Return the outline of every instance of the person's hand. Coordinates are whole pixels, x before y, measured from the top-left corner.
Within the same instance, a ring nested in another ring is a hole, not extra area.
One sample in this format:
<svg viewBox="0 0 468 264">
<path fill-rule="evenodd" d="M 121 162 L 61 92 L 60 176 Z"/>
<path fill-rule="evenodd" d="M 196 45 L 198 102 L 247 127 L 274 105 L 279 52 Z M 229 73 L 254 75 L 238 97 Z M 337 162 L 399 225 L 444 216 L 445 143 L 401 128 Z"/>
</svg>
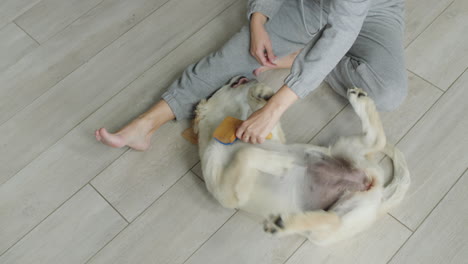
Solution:
<svg viewBox="0 0 468 264">
<path fill-rule="evenodd" d="M 243 142 L 255 144 L 264 142 L 267 136 L 272 130 L 278 122 L 281 116 L 281 114 L 270 107 L 265 106 L 255 112 L 246 120 L 242 124 L 236 131 L 236 137 L 242 140 Z"/>
<path fill-rule="evenodd" d="M 277 124 L 281 116 L 286 110 L 291 105 L 299 98 L 288 86 L 284 85 L 267 103 L 264 107 L 254 112 L 247 120 L 246 119 L 236 131 L 236 137 L 243 141 L 243 142 L 255 144 L 259 143 L 260 144 L 264 142 L 267 136 Z"/>
<path fill-rule="evenodd" d="M 258 12 L 252 14 L 250 25 L 250 53 L 262 66 L 276 67 L 276 65 L 273 61 L 277 58 L 273 53 L 271 41 L 267 32 L 265 29 L 264 24 L 268 18 L 266 16 Z"/>
</svg>

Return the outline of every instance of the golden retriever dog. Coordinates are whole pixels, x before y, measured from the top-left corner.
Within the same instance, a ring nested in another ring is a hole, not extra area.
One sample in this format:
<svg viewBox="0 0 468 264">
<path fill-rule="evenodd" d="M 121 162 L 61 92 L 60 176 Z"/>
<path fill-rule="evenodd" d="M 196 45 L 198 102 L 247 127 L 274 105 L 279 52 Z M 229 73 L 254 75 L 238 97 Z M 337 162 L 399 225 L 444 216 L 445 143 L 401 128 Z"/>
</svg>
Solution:
<svg viewBox="0 0 468 264">
<path fill-rule="evenodd" d="M 254 111 L 260 109 L 273 94 L 272 89 L 261 83 L 238 76 L 232 79 L 207 100 L 201 101 L 197 107 L 194 129 L 199 139 L 199 151 L 205 183 L 208 190 L 224 207 L 241 209 L 264 217 L 264 231 L 275 235 L 290 234 L 300 234 L 317 244 L 327 244 L 347 238 L 365 229 L 380 215 L 401 201 L 411 182 L 405 159 L 400 151 L 386 143 L 384 131 L 373 101 L 361 89 L 353 88 L 348 91 L 348 100 L 361 121 L 362 133 L 358 135 L 341 137 L 331 147 L 324 147 L 307 144 L 286 144 L 282 130 L 279 124 L 272 131 L 273 138 L 261 144 L 254 145 L 238 141 L 231 145 L 224 145 L 213 139 L 213 132 L 227 115 L 244 120 Z M 383 169 L 371 157 L 378 152 L 383 152 L 393 160 L 393 176 L 389 183 L 385 184 Z"/>
</svg>

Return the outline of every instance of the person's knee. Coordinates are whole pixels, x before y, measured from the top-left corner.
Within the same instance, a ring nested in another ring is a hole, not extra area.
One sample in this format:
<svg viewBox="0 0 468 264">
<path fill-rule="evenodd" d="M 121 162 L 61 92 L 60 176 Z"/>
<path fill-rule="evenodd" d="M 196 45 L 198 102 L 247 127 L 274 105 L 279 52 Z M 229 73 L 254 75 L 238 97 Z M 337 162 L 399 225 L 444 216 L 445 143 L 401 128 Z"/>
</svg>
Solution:
<svg viewBox="0 0 468 264">
<path fill-rule="evenodd" d="M 398 78 L 394 78 L 390 80 L 385 80 L 381 81 L 381 85 L 378 87 L 373 87 L 372 92 L 372 96 L 378 111 L 391 111 L 395 110 L 402 104 L 406 97 L 408 92 L 408 87 L 406 75 Z"/>
<path fill-rule="evenodd" d="M 393 64 L 391 59 L 388 59 L 388 64 L 376 63 L 373 64 L 362 61 L 356 69 L 359 75 L 358 83 L 362 85 L 364 90 L 368 92 L 369 96 L 374 100 L 378 111 L 392 111 L 398 108 L 403 102 L 407 95 L 408 86 L 407 81 L 407 74 L 404 65 L 395 61 Z"/>
</svg>

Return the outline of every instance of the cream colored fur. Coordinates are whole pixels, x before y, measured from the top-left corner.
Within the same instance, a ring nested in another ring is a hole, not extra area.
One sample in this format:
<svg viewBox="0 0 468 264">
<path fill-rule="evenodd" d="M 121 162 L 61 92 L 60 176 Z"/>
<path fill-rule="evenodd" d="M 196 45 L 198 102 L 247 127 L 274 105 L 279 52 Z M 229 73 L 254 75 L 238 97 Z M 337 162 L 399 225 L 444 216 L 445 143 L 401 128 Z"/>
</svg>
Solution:
<svg viewBox="0 0 468 264">
<path fill-rule="evenodd" d="M 212 135 L 215 129 L 226 116 L 232 116 L 244 120 L 254 111 L 262 107 L 273 93 L 271 89 L 264 84 L 252 81 L 235 88 L 230 87 L 240 77 L 235 77 L 209 99 L 203 101 L 198 105 L 195 129 L 199 136 L 199 148 L 204 178 L 207 188 L 222 205 L 229 208 L 238 208 L 265 217 L 264 231 L 275 234 L 301 234 L 318 244 L 326 244 L 347 238 L 368 227 L 380 213 L 384 213 L 391 207 L 401 201 L 409 185 L 409 173 L 402 153 L 395 148 L 387 144 L 381 122 L 372 100 L 360 89 L 349 89 L 348 98 L 362 124 L 362 134 L 340 138 L 335 144 L 328 148 L 306 144 L 297 144 L 287 145 L 279 123 L 272 131 L 273 138 L 260 145 L 252 145 L 238 141 L 232 145 L 223 145 L 213 139 Z M 356 167 L 364 169 L 368 177 L 372 178 L 372 185 L 369 190 L 360 192 L 346 192 L 326 211 L 321 209 L 308 211 L 304 211 L 300 204 L 304 202 L 290 197 L 299 197 L 297 191 L 300 187 L 303 179 L 298 176 L 304 173 L 303 155 L 338 155 L 353 163 Z M 379 151 L 383 152 L 393 159 L 394 171 L 393 179 L 388 185 L 384 186 L 383 172 L 378 163 L 368 158 L 371 154 Z"/>
</svg>

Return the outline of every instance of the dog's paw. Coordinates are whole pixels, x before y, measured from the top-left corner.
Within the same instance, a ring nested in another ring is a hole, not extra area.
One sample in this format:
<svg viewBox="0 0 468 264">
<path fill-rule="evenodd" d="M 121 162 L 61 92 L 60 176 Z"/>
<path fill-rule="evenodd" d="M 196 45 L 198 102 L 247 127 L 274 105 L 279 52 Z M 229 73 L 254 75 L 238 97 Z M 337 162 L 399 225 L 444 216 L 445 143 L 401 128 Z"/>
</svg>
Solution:
<svg viewBox="0 0 468 264">
<path fill-rule="evenodd" d="M 264 221 L 264 231 L 268 233 L 274 234 L 278 234 L 283 231 L 284 231 L 285 225 L 285 224 L 281 216 L 279 215 L 270 215 L 270 217 Z"/>
<path fill-rule="evenodd" d="M 259 101 L 267 101 L 274 95 L 274 91 L 268 86 L 262 83 L 259 83 L 259 84 L 252 88 L 251 95 L 253 98 Z"/>
<path fill-rule="evenodd" d="M 274 94 L 273 90 L 269 87 L 266 85 L 262 83 L 258 83 L 258 84 L 250 88 L 249 97 L 248 101 L 252 111 L 256 111 L 264 106 L 267 102 Z"/>
<path fill-rule="evenodd" d="M 367 97 L 367 93 L 363 90 L 361 88 L 353 87 L 355 88 L 348 89 L 347 94 L 348 95 L 348 99 L 355 98 Z"/>
<path fill-rule="evenodd" d="M 365 111 L 367 104 L 368 106 L 371 102 L 371 101 L 366 92 L 359 88 L 350 88 L 347 93 L 349 101 L 353 108 L 358 114 Z"/>
</svg>

